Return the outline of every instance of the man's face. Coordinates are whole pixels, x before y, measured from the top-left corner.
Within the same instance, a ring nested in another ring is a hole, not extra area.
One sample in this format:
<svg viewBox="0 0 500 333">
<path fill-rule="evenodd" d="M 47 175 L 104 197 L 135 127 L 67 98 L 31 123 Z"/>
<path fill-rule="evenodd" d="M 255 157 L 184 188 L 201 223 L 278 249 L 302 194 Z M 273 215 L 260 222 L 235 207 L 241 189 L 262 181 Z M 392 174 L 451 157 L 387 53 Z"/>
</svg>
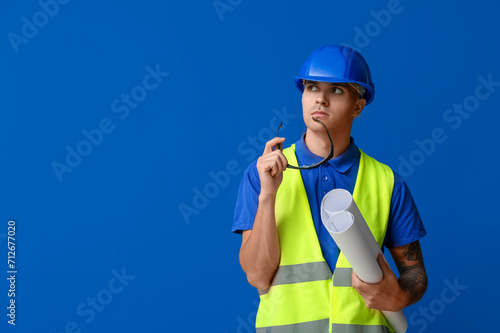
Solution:
<svg viewBox="0 0 500 333">
<path fill-rule="evenodd" d="M 351 128 L 352 121 L 361 111 L 367 102 L 360 98 L 355 89 L 347 83 L 335 83 L 312 81 L 306 80 L 304 83 L 305 88 L 302 97 L 303 114 L 305 123 L 309 129 L 323 131 L 321 124 L 315 122 L 311 119 L 313 117 L 323 122 L 329 130 L 337 130 L 341 128 Z"/>
</svg>

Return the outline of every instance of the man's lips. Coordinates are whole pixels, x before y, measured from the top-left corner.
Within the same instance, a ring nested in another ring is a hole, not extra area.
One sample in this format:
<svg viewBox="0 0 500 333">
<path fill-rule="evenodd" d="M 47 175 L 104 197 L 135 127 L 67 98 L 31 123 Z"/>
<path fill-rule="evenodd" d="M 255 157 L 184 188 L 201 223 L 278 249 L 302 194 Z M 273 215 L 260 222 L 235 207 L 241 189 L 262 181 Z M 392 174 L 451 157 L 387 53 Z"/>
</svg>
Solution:
<svg viewBox="0 0 500 333">
<path fill-rule="evenodd" d="M 327 112 L 316 110 L 318 111 L 313 111 L 311 115 L 314 116 L 318 117 L 322 117 L 329 116 L 329 114 L 325 113 Z"/>
</svg>

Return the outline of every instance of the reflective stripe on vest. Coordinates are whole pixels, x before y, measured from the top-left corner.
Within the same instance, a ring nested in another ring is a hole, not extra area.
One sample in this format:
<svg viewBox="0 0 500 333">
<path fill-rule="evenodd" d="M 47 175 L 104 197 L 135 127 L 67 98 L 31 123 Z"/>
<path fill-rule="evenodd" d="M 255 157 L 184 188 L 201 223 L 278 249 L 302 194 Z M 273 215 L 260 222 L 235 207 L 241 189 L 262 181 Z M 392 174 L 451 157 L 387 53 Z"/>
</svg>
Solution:
<svg viewBox="0 0 500 333">
<path fill-rule="evenodd" d="M 329 324 L 329 319 L 324 319 L 324 320 L 280 326 L 261 328 L 257 328 L 255 333 L 305 333 L 328 332 Z M 332 324 L 332 332 L 339 333 L 390 333 L 389 327 L 378 325 L 363 325 L 341 324 Z"/>
<path fill-rule="evenodd" d="M 332 332 L 337 333 L 389 333 L 391 332 L 387 326 L 377 325 L 365 325 L 345 324 L 332 324 Z"/>
<path fill-rule="evenodd" d="M 352 275 L 353 269 L 351 268 L 347 268 L 339 267 L 335 269 L 335 273 L 333 281 L 333 286 L 338 287 L 352 287 Z"/>
<path fill-rule="evenodd" d="M 341 333 L 383 333 L 393 331 L 379 310 L 367 309 L 361 296 L 352 287 L 351 275 L 352 269 L 341 252 L 339 256 L 333 278 L 328 265 L 322 255 L 300 171 L 288 169 L 283 173 L 283 180 L 276 197 L 276 221 L 281 253 L 280 265 L 268 290 L 260 291 L 261 297 L 256 323 L 257 332 L 286 333 L 290 332 Z M 360 164 L 353 197 L 380 246 L 385 236 L 394 179 L 391 169 L 361 152 Z M 283 151 L 290 164 L 296 165 L 295 144 Z"/>
<path fill-rule="evenodd" d="M 280 266 L 275 274 L 274 278 L 271 285 L 272 286 L 284 284 L 307 282 L 331 279 L 332 273 L 330 268 L 326 261 L 316 262 L 293 265 L 288 265 Z M 266 294 L 269 289 L 265 292 L 260 292 L 261 295 Z"/>
</svg>

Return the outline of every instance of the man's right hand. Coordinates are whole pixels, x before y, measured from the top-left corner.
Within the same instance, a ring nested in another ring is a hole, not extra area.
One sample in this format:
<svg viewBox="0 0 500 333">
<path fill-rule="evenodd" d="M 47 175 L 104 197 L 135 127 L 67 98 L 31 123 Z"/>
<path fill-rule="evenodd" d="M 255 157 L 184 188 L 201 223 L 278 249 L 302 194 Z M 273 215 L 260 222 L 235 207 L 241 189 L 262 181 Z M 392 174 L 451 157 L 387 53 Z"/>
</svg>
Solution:
<svg viewBox="0 0 500 333">
<path fill-rule="evenodd" d="M 282 144 L 285 140 L 285 138 L 276 137 L 266 143 L 263 154 L 257 161 L 257 168 L 261 185 L 261 195 L 275 195 L 282 181 L 283 176 L 283 172 L 286 168 L 288 164 L 287 160 L 280 149 L 276 149 L 273 151 L 272 147 Z"/>
</svg>

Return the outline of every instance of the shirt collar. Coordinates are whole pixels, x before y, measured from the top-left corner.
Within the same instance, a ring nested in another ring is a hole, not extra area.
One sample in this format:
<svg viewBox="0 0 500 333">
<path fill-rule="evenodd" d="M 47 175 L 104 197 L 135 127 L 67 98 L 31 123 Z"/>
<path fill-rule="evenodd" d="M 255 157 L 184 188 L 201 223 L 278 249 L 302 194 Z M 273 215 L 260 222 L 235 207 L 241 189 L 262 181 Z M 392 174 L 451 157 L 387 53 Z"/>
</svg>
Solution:
<svg viewBox="0 0 500 333">
<path fill-rule="evenodd" d="M 350 140 L 350 144 L 346 151 L 339 156 L 328 161 L 327 164 L 331 165 L 339 172 L 344 173 L 350 169 L 359 159 L 361 155 L 359 149 L 354 142 L 354 140 L 351 136 Z M 306 134 L 303 134 L 300 140 L 296 142 L 296 147 L 295 149 L 299 165 L 310 165 L 322 161 L 323 157 L 313 154 L 306 145 L 304 139 Z"/>
</svg>

